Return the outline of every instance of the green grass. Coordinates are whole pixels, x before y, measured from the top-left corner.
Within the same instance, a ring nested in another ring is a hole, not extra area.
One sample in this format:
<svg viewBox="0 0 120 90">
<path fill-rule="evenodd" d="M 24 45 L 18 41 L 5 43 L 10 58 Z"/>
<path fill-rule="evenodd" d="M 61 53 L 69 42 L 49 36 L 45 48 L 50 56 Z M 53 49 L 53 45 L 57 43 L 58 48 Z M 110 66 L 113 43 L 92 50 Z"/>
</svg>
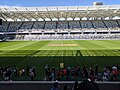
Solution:
<svg viewBox="0 0 120 90">
<path fill-rule="evenodd" d="M 0 66 L 16 66 L 19 68 L 25 67 L 29 65 L 30 66 L 36 65 L 38 77 L 37 75 L 37 80 L 42 80 L 42 79 L 44 76 L 44 68 L 45 64 L 49 64 L 52 68 L 52 66 L 59 67 L 59 63 L 64 61 L 65 67 L 72 66 L 80 65 L 81 67 L 86 64 L 88 67 L 94 65 L 94 64 L 98 64 L 99 66 L 99 70 L 102 71 L 105 65 L 109 64 L 112 65 L 116 64 L 120 64 L 120 41 L 118 40 L 63 40 L 57 41 L 57 40 L 55 41 L 16 41 L 4 42 L 0 42 Z M 48 46 L 51 44 L 77 44 L 77 46 Z M 19 80 L 19 78 L 15 78 L 15 80 Z M 25 79 L 24 77 L 23 79 Z M 20 80 L 22 80 L 21 78 Z"/>
</svg>

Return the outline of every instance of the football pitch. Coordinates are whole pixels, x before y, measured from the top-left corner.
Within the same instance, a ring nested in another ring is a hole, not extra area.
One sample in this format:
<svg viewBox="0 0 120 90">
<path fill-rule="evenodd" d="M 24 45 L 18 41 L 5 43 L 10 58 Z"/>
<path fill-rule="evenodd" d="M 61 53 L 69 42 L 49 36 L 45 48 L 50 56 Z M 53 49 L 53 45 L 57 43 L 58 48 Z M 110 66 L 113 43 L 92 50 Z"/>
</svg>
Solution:
<svg viewBox="0 0 120 90">
<path fill-rule="evenodd" d="M 45 64 L 49 64 L 51 68 L 52 67 L 55 66 L 53 67 L 59 68 L 59 64 L 63 62 L 65 67 L 71 66 L 70 67 L 79 65 L 82 67 L 83 65 L 92 66 L 98 63 L 99 69 L 101 72 L 105 66 L 109 64 L 110 65 L 120 64 L 120 40 L 57 40 L 53 41 L 16 41 L 0 42 L 0 66 L 16 66 L 19 68 L 21 68 L 29 66 L 35 66 L 37 70 L 37 80 L 42 80 L 42 79 L 44 76 L 44 68 Z M 22 80 L 21 78 L 20 80 Z"/>
</svg>

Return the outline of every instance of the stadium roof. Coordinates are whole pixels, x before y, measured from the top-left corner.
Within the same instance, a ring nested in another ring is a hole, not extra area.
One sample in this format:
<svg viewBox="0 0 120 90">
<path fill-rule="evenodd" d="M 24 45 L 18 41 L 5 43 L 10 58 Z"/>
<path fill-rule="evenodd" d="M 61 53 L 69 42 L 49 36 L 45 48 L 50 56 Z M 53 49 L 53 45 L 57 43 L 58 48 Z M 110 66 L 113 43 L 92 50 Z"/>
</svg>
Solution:
<svg viewBox="0 0 120 90">
<path fill-rule="evenodd" d="M 110 19 L 114 18 L 119 19 L 120 17 L 120 5 L 95 5 L 91 6 L 59 6 L 43 7 L 17 7 L 13 6 L 15 7 L 1 6 L 0 9 L 0 18 L 4 20 L 5 21 L 50 21 L 67 20 L 79 20 L 84 18 L 91 19 L 89 18 L 96 19 L 101 18 L 105 19 L 107 17 Z"/>
</svg>

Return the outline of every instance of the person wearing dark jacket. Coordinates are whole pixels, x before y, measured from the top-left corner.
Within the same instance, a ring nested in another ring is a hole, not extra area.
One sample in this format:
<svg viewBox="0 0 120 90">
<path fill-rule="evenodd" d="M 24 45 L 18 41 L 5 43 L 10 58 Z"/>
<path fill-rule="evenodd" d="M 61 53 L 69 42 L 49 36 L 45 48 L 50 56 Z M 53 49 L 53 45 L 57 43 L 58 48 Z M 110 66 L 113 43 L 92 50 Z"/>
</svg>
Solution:
<svg viewBox="0 0 120 90">
<path fill-rule="evenodd" d="M 97 84 L 91 81 L 85 80 L 80 83 L 82 84 L 79 84 L 78 90 L 99 90 L 99 88 Z"/>
<path fill-rule="evenodd" d="M 60 90 L 59 87 L 59 85 L 57 81 L 52 85 L 54 86 L 50 89 L 53 90 Z"/>
</svg>

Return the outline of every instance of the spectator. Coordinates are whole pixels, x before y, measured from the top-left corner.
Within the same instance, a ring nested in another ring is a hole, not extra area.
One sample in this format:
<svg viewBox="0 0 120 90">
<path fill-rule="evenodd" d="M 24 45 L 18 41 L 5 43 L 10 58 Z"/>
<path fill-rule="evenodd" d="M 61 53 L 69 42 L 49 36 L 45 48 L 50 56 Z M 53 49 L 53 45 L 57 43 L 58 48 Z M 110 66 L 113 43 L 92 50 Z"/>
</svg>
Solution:
<svg viewBox="0 0 120 90">
<path fill-rule="evenodd" d="M 32 72 L 34 73 L 34 77 L 36 77 L 36 67 L 34 66 L 32 66 Z"/>
<path fill-rule="evenodd" d="M 48 67 L 49 69 L 48 64 L 46 64 L 44 70 L 45 68 L 45 74 L 47 77 L 48 73 Z"/>
<path fill-rule="evenodd" d="M 56 73 L 55 67 L 52 67 L 51 72 L 54 72 L 55 77 L 56 75 L 55 71 Z"/>
<path fill-rule="evenodd" d="M 68 90 L 68 87 L 65 85 L 63 88 L 63 90 Z"/>
<path fill-rule="evenodd" d="M 70 80 L 70 75 L 71 69 L 72 68 L 68 67 L 67 72 L 67 79 Z"/>
<path fill-rule="evenodd" d="M 95 68 L 95 75 L 98 75 L 98 65 L 96 63 Z"/>
<path fill-rule="evenodd" d="M 14 76 L 17 77 L 17 75 L 18 71 L 16 66 L 13 68 Z"/>
<path fill-rule="evenodd" d="M 74 67 L 72 67 L 71 72 L 71 78 L 74 79 L 75 75 L 75 71 Z"/>
<path fill-rule="evenodd" d="M 22 75 L 22 70 L 20 68 L 19 73 L 19 77 L 23 76 Z"/>
<path fill-rule="evenodd" d="M 61 69 L 60 72 L 60 74 L 63 81 L 64 76 L 63 69 Z"/>
<path fill-rule="evenodd" d="M 93 82 L 86 80 L 84 81 L 82 81 L 81 84 L 79 84 L 78 90 L 99 90 L 99 88 L 97 84 Z"/>
<path fill-rule="evenodd" d="M 26 71 L 27 76 L 29 76 L 29 69 L 30 69 L 28 65 Z"/>
<path fill-rule="evenodd" d="M 93 81 L 94 81 L 94 71 L 92 67 L 90 67 L 89 76 L 90 80 Z"/>
<path fill-rule="evenodd" d="M 57 73 L 57 79 L 60 80 L 60 70 L 58 70 Z"/>
<path fill-rule="evenodd" d="M 34 74 L 35 76 L 34 72 L 30 72 L 31 81 L 34 81 L 35 77 Z"/>
<path fill-rule="evenodd" d="M 11 79 L 11 68 L 9 67 L 5 67 L 3 73 L 3 80 L 8 81 L 12 80 Z"/>
<path fill-rule="evenodd" d="M 55 79 L 55 75 L 53 70 L 51 73 L 52 81 L 56 80 Z"/>
<path fill-rule="evenodd" d="M 80 66 L 77 66 L 75 69 L 75 75 L 76 77 L 80 76 Z"/>
<path fill-rule="evenodd" d="M 63 72 L 64 76 L 66 76 L 67 72 L 65 68 L 64 67 Z"/>
<path fill-rule="evenodd" d="M 108 78 L 104 75 L 102 79 L 104 81 L 108 81 Z"/>
<path fill-rule="evenodd" d="M 50 89 L 53 90 L 60 90 L 60 89 L 59 85 L 57 81 L 54 82 L 56 83 L 54 83 L 52 88 Z"/>
<path fill-rule="evenodd" d="M 22 68 L 22 76 L 25 75 L 25 70 L 26 69 Z"/>
<path fill-rule="evenodd" d="M 75 81 L 74 86 L 72 89 L 73 90 L 78 90 L 78 85 L 79 87 L 78 81 Z"/>
</svg>

